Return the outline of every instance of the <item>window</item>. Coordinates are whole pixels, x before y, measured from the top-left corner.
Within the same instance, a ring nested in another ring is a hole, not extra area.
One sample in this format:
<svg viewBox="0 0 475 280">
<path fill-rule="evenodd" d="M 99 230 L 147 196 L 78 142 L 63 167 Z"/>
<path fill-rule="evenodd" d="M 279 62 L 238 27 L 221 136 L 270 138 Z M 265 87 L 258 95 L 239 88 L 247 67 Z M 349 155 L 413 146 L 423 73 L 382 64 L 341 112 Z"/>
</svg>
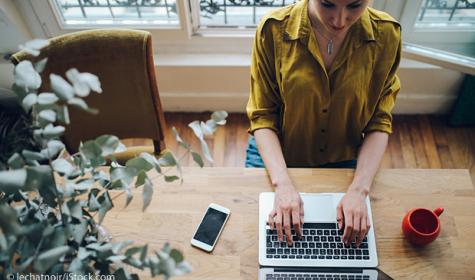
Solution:
<svg viewBox="0 0 475 280">
<path fill-rule="evenodd" d="M 467 0 L 424 0 L 420 8 L 415 25 L 415 29 L 434 28 L 446 28 L 474 29 L 475 25 L 475 1 L 472 3 Z"/>
<path fill-rule="evenodd" d="M 405 42 L 421 45 L 470 57 L 475 57 L 475 1 L 471 0 L 407 0 L 400 19 L 403 29 L 403 34 Z"/>
<path fill-rule="evenodd" d="M 64 26 L 79 25 L 110 25 L 114 24 L 145 25 L 178 25 L 179 23 L 176 6 L 176 0 L 146 0 L 142 1 L 120 0 L 56 0 L 52 2 L 60 16 L 59 19 Z"/>
<path fill-rule="evenodd" d="M 274 9 L 294 3 L 296 2 L 293 0 L 200 0 L 200 14 L 198 28 L 229 27 L 233 27 L 244 28 L 248 27 L 252 28 L 256 26 L 262 17 L 267 13 Z"/>
</svg>

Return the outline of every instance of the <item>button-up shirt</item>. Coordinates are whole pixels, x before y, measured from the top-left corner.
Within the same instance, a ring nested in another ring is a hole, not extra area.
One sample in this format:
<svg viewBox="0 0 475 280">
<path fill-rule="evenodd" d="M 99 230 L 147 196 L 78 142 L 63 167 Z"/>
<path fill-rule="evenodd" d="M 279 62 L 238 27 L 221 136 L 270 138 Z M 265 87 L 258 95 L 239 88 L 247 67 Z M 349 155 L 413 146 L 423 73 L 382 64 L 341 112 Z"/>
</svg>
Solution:
<svg viewBox="0 0 475 280">
<path fill-rule="evenodd" d="M 401 58 L 401 43 L 400 26 L 390 15 L 368 7 L 359 19 L 350 28 L 329 70 L 326 70 L 317 42 L 309 21 L 307 9 L 308 0 L 303 0 L 295 4 L 276 10 L 265 16 L 257 27 L 252 56 L 251 77 L 251 92 L 247 107 L 247 112 L 250 122 L 250 133 L 262 128 L 272 129 L 278 134 L 285 160 L 289 167 L 306 167 L 347 160 L 356 159 L 365 134 L 374 131 L 391 133 L 392 118 L 391 113 L 400 85 L 396 72 Z"/>
</svg>

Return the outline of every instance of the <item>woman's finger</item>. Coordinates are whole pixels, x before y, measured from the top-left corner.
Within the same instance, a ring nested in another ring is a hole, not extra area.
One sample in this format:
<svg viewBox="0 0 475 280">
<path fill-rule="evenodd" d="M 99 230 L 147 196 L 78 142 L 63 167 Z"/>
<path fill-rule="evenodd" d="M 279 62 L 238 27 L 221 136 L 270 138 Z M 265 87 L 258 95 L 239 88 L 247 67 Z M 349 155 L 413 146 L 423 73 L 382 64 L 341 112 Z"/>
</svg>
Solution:
<svg viewBox="0 0 475 280">
<path fill-rule="evenodd" d="M 341 230 L 343 226 L 343 220 L 344 216 L 343 213 L 343 208 L 341 202 L 339 205 L 338 203 L 337 210 L 337 217 L 338 229 Z"/>
<path fill-rule="evenodd" d="M 304 203 L 302 199 L 300 199 L 300 222 L 302 226 L 304 223 Z"/>
<path fill-rule="evenodd" d="M 356 242 L 356 237 L 360 235 L 361 223 L 361 215 L 358 213 L 353 213 L 353 230 L 351 235 L 350 240 L 351 243 Z"/>
<path fill-rule="evenodd" d="M 275 226 L 274 219 L 275 215 L 276 217 L 276 213 L 275 209 L 271 211 L 268 216 L 268 224 L 271 230 L 274 230 Z"/>
<path fill-rule="evenodd" d="M 282 242 L 283 240 L 283 236 L 282 219 L 282 212 L 279 208 L 277 211 L 275 222 L 276 228 L 277 228 L 278 240 Z"/>
<path fill-rule="evenodd" d="M 302 233 L 300 217 L 300 211 L 299 207 L 297 207 L 290 210 L 292 211 L 291 216 L 292 214 L 292 225 L 295 231 L 297 236 L 300 239 L 302 237 Z"/>
<path fill-rule="evenodd" d="M 361 226 L 360 231 L 358 235 L 358 240 L 356 241 L 356 245 L 358 248 L 361 244 L 368 231 L 367 226 L 367 217 L 366 215 L 362 217 L 360 223 Z"/>
<path fill-rule="evenodd" d="M 291 226 L 291 222 L 290 211 L 287 211 L 283 212 L 283 225 L 287 241 L 287 242 L 290 246 L 292 243 Z"/>
<path fill-rule="evenodd" d="M 348 240 L 349 241 L 353 231 L 353 215 L 351 215 L 351 213 L 347 211 L 344 211 L 344 221 L 345 221 L 344 225 L 343 242 L 347 245 L 349 244 Z"/>
</svg>

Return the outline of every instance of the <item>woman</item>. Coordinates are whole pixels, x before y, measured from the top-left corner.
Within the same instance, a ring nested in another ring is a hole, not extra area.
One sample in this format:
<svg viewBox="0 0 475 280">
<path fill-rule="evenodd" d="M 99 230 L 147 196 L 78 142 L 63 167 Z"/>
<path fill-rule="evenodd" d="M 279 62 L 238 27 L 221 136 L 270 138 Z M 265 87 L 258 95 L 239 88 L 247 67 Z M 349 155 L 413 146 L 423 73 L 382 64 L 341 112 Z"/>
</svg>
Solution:
<svg viewBox="0 0 475 280">
<path fill-rule="evenodd" d="M 297 236 L 301 236 L 301 226 L 303 222 L 303 203 L 287 172 L 287 167 L 356 167 L 355 175 L 346 193 L 337 207 L 337 221 L 341 230 L 344 226 L 343 242 L 349 244 L 354 240 L 359 247 L 370 226 L 365 200 L 387 145 L 392 120 L 391 113 L 400 84 L 396 75 L 401 53 L 400 25 L 387 14 L 367 7 L 369 0 L 302 0 L 296 4 L 276 10 L 263 18 L 257 28 L 253 51 L 251 74 L 251 92 L 247 108 L 250 125 L 249 131 L 256 139 L 250 139 L 246 166 L 266 167 L 275 190 L 274 210 L 269 214 L 268 222 L 272 228 L 276 227 L 280 241 L 285 233 L 288 243 L 292 244 L 291 227 L 295 227 Z"/>
</svg>

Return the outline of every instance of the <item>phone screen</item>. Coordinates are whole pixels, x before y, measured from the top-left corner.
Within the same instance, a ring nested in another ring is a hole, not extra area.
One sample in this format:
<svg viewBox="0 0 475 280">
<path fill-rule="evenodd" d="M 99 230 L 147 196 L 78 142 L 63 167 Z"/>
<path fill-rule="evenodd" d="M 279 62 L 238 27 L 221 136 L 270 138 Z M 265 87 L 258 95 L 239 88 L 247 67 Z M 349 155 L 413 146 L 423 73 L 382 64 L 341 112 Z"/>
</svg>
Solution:
<svg viewBox="0 0 475 280">
<path fill-rule="evenodd" d="M 193 238 L 206 244 L 213 246 L 218 235 L 227 217 L 227 214 L 212 208 L 208 208 L 206 213 Z"/>
</svg>

